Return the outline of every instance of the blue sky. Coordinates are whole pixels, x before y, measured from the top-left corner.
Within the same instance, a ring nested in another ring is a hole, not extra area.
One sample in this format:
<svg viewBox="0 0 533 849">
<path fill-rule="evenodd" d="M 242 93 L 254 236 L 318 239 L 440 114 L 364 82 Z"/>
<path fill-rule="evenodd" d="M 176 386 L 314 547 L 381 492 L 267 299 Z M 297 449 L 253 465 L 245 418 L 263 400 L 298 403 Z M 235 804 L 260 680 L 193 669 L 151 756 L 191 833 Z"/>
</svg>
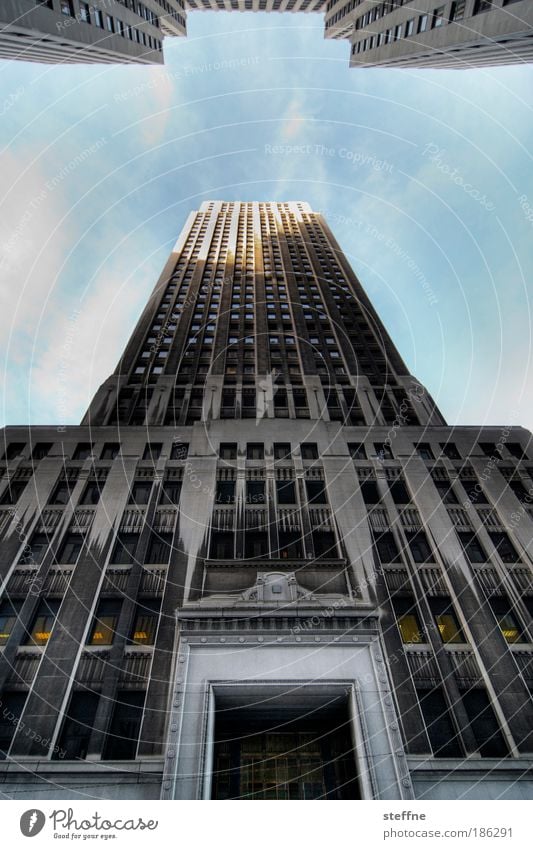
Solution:
<svg viewBox="0 0 533 849">
<path fill-rule="evenodd" d="M 110 374 L 189 212 L 206 199 L 251 200 L 306 200 L 326 217 L 412 372 L 429 388 L 450 423 L 533 425 L 530 303 L 533 275 L 533 194 L 532 144 L 533 66 L 472 71 L 349 70 L 349 43 L 325 41 L 321 15 L 198 13 L 189 14 L 189 39 L 165 39 L 165 67 L 44 66 L 15 62 L 1 64 L 0 141 L 0 242 L 3 417 L 8 424 L 78 423 L 96 387 Z"/>
</svg>

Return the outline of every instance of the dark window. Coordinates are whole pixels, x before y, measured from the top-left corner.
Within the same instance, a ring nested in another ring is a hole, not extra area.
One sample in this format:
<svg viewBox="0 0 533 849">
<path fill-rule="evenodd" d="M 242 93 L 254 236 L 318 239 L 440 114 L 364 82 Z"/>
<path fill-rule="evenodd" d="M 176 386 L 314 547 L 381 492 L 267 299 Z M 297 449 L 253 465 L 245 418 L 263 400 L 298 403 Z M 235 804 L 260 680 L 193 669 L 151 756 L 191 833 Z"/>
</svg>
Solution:
<svg viewBox="0 0 533 849">
<path fill-rule="evenodd" d="M 217 481 L 216 488 L 216 502 L 219 504 L 233 504 L 235 500 L 235 493 L 236 485 L 235 481 Z"/>
<path fill-rule="evenodd" d="M 452 720 L 448 710 L 444 695 L 441 689 L 436 688 L 431 690 L 418 690 L 417 693 L 428 736 L 434 756 L 444 758 L 455 758 L 463 756 L 462 749 L 459 739 L 456 734 Z"/>
<path fill-rule="evenodd" d="M 524 636 L 520 625 L 511 607 L 507 598 L 503 596 L 493 596 L 489 598 L 489 604 L 504 638 L 509 643 L 516 643 L 524 641 Z"/>
<path fill-rule="evenodd" d="M 362 460 L 368 459 L 367 457 L 364 443 L 348 443 L 348 448 L 350 455 L 353 459 Z"/>
<path fill-rule="evenodd" d="M 509 481 L 509 486 L 517 498 L 523 503 L 529 503 L 533 498 L 533 490 L 530 495 L 520 480 Z"/>
<path fill-rule="evenodd" d="M 455 444 L 450 442 L 445 443 L 439 443 L 443 454 L 449 459 L 453 460 L 460 459 L 460 455 L 457 448 Z"/>
<path fill-rule="evenodd" d="M 294 481 L 277 480 L 276 483 L 277 498 L 278 504 L 292 504 L 296 502 L 296 493 Z"/>
<path fill-rule="evenodd" d="M 412 596 L 403 596 L 397 595 L 392 599 L 393 607 L 403 643 L 410 644 L 417 644 L 425 641 L 424 635 L 416 606 Z"/>
<path fill-rule="evenodd" d="M 133 503 L 139 505 L 145 505 L 148 503 L 152 487 L 152 482 L 146 481 L 142 481 L 133 483 L 129 499 L 129 503 Z"/>
<path fill-rule="evenodd" d="M 395 504 L 400 505 L 404 505 L 410 503 L 410 497 L 404 482 L 397 480 L 389 482 L 389 486 L 390 492 Z"/>
<path fill-rule="evenodd" d="M 458 500 L 452 488 L 450 483 L 445 481 L 436 481 L 435 485 L 444 504 L 457 504 Z"/>
<path fill-rule="evenodd" d="M 285 559 L 299 559 L 303 557 L 302 539 L 298 532 L 287 532 L 279 531 L 279 557 Z"/>
<path fill-rule="evenodd" d="M 335 536 L 332 532 L 315 530 L 317 531 L 313 531 L 313 542 L 315 557 L 321 559 L 334 559 L 338 557 L 338 553 L 336 543 Z"/>
<path fill-rule="evenodd" d="M 183 460 L 187 459 L 189 447 L 188 443 L 173 443 L 171 451 L 170 460 Z"/>
<path fill-rule="evenodd" d="M 434 456 L 431 448 L 428 443 L 418 443 L 415 447 L 420 458 L 424 460 L 433 460 Z"/>
<path fill-rule="evenodd" d="M 73 692 L 69 706 L 64 718 L 58 742 L 58 752 L 53 755 L 54 759 L 60 758 L 68 760 L 84 760 L 87 755 L 89 742 L 93 727 L 99 700 L 98 694 L 84 690 L 80 692 Z"/>
<path fill-rule="evenodd" d="M 0 504 L 5 505 L 14 505 L 19 499 L 27 485 L 27 481 L 14 481 L 9 483 L 7 487 L 4 491 L 0 500 Z"/>
<path fill-rule="evenodd" d="M 112 644 L 114 640 L 122 605 L 121 600 L 109 599 L 104 599 L 98 604 L 88 640 L 88 645 L 102 645 L 107 646 Z"/>
<path fill-rule="evenodd" d="M 263 443 L 247 443 L 247 460 L 264 460 L 264 447 Z"/>
<path fill-rule="evenodd" d="M 327 498 L 324 481 L 306 480 L 307 499 L 310 504 L 327 504 Z"/>
<path fill-rule="evenodd" d="M 230 559 L 234 557 L 234 534 L 231 532 L 224 532 L 216 531 L 212 533 L 211 539 L 210 554 L 211 559 Z"/>
<path fill-rule="evenodd" d="M 248 504 L 261 504 L 265 503 L 265 485 L 264 481 L 246 481 L 246 500 Z"/>
<path fill-rule="evenodd" d="M 380 500 L 377 484 L 375 481 L 365 481 L 360 484 L 360 488 L 364 501 L 367 506 L 378 504 Z"/>
<path fill-rule="evenodd" d="M 0 647 L 6 644 L 14 628 L 18 618 L 18 615 L 22 606 L 22 601 L 15 601 L 7 600 L 0 603 Z"/>
<path fill-rule="evenodd" d="M 43 442 L 39 442 L 35 444 L 32 453 L 32 460 L 38 461 L 44 458 L 48 455 L 50 451 L 53 446 L 53 443 Z"/>
<path fill-rule="evenodd" d="M 509 453 L 514 457 L 519 460 L 528 459 L 526 454 L 519 443 L 506 443 L 506 447 Z"/>
<path fill-rule="evenodd" d="M 318 459 L 318 448 L 316 443 L 301 443 L 301 455 L 302 459 L 307 460 L 311 460 Z"/>
<path fill-rule="evenodd" d="M 69 503 L 71 493 L 75 485 L 75 481 L 60 481 L 53 490 L 49 504 L 65 505 Z"/>
<path fill-rule="evenodd" d="M 388 460 L 393 459 L 393 455 L 391 449 L 389 445 L 385 443 L 374 443 L 374 447 L 376 454 L 377 458 L 381 460 Z"/>
<path fill-rule="evenodd" d="M 456 614 L 450 599 L 445 597 L 432 597 L 429 601 L 430 607 L 441 638 L 444 643 L 464 643 L 465 639 L 463 634 Z"/>
<path fill-rule="evenodd" d="M 91 443 L 78 443 L 73 455 L 73 459 L 83 461 L 90 457 L 92 452 L 93 444 Z"/>
<path fill-rule="evenodd" d="M 154 443 L 150 442 L 146 444 L 144 451 L 142 459 L 147 460 L 156 461 L 160 456 L 162 449 L 162 443 Z"/>
<path fill-rule="evenodd" d="M 221 443 L 220 445 L 219 454 L 220 458 L 226 460 L 231 460 L 236 459 L 237 455 L 237 443 Z"/>
<path fill-rule="evenodd" d="M 120 443 L 105 443 L 101 455 L 101 460 L 114 460 L 118 454 L 120 450 Z"/>
<path fill-rule="evenodd" d="M 418 531 L 414 533 L 410 532 L 406 533 L 406 536 L 413 559 L 417 563 L 423 563 L 434 560 L 433 555 L 425 534 L 424 531 Z"/>
<path fill-rule="evenodd" d="M 84 538 L 82 534 L 72 533 L 67 533 L 59 550 L 57 557 L 57 563 L 74 565 L 77 561 L 83 546 Z"/>
<path fill-rule="evenodd" d="M 387 531 L 378 535 L 374 534 L 374 541 L 380 562 L 383 564 L 395 562 L 399 562 L 401 559 L 392 531 Z"/>
<path fill-rule="evenodd" d="M 165 480 L 162 485 L 161 491 L 160 504 L 177 505 L 180 499 L 182 485 L 180 481 L 169 480 Z"/>
<path fill-rule="evenodd" d="M 40 602 L 25 641 L 27 645 L 35 645 L 39 646 L 46 645 L 51 635 L 52 631 L 60 606 L 60 600 L 56 599 L 45 600 Z"/>
<path fill-rule="evenodd" d="M 159 533 L 153 532 L 150 539 L 146 559 L 146 563 L 153 564 L 167 564 L 170 558 L 172 546 L 172 533 Z"/>
<path fill-rule="evenodd" d="M 462 531 L 457 533 L 464 551 L 470 563 L 485 563 L 487 559 L 484 551 L 482 547 L 474 533 L 469 531 Z"/>
<path fill-rule="evenodd" d="M 24 450 L 26 443 L 14 442 L 8 445 L 2 459 L 5 460 L 13 460 L 20 456 Z"/>
<path fill-rule="evenodd" d="M 84 505 L 94 505 L 99 502 L 101 493 L 99 484 L 96 482 L 89 482 L 86 487 L 83 493 L 81 498 L 80 503 Z"/>
<path fill-rule="evenodd" d="M 508 750 L 494 713 L 485 690 L 480 688 L 473 688 L 461 696 L 481 757 L 504 757 L 508 755 Z"/>
<path fill-rule="evenodd" d="M 266 533 L 262 532 L 247 531 L 245 537 L 245 557 L 251 559 L 267 557 L 269 552 L 268 545 L 268 537 Z"/>
<path fill-rule="evenodd" d="M 136 755 L 145 697 L 145 692 L 124 690 L 118 690 L 110 727 L 102 756 L 104 760 L 133 760 Z"/>
<path fill-rule="evenodd" d="M 515 563 L 520 562 L 520 559 L 506 532 L 489 532 L 489 536 L 499 555 L 504 563 Z"/>
<path fill-rule="evenodd" d="M 493 442 L 478 442 L 479 446 L 481 450 L 486 456 L 491 457 L 493 456 L 499 459 L 502 459 L 500 451 L 496 448 L 496 444 Z"/>
<path fill-rule="evenodd" d="M 41 564 L 49 544 L 49 537 L 44 533 L 34 533 L 31 538 L 29 544 L 25 546 L 20 557 L 19 562 L 24 565 L 37 565 Z"/>
<path fill-rule="evenodd" d="M 119 533 L 117 536 L 111 558 L 110 563 L 118 565 L 127 565 L 133 563 L 136 548 L 138 543 L 139 535 L 132 533 Z"/>
<path fill-rule="evenodd" d="M 161 604 L 160 600 L 147 599 L 139 602 L 135 612 L 133 627 L 130 636 L 130 642 L 135 644 L 144 645 L 153 645 L 155 641 L 156 630 L 160 612 Z"/>
<path fill-rule="evenodd" d="M 489 503 L 482 489 L 480 484 L 478 484 L 476 480 L 461 476 L 460 479 L 462 484 L 465 489 L 469 501 L 475 504 L 487 504 Z"/>
<path fill-rule="evenodd" d="M 27 693 L 21 692 L 2 692 L 0 699 L 2 709 L 0 712 L 0 759 L 4 759 L 9 749 L 17 728 L 18 722 L 22 714 L 27 696 Z"/>
<path fill-rule="evenodd" d="M 291 443 L 274 443 L 274 459 L 281 460 L 290 459 L 291 455 Z"/>
</svg>

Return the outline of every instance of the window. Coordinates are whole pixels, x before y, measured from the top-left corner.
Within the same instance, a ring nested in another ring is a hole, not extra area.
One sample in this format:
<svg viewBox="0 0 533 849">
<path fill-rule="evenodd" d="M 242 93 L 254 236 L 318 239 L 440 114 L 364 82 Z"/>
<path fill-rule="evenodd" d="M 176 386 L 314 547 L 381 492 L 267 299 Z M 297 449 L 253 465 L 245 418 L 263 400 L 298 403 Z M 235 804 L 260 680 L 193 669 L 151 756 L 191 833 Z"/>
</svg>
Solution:
<svg viewBox="0 0 533 849">
<path fill-rule="evenodd" d="M 182 485 L 180 481 L 166 480 L 162 483 L 161 496 L 159 502 L 160 504 L 164 504 L 176 506 L 179 502 L 181 494 L 181 487 Z"/>
<path fill-rule="evenodd" d="M 290 459 L 291 455 L 291 443 L 274 443 L 274 460 L 283 460 Z"/>
<path fill-rule="evenodd" d="M 74 17 L 74 12 L 72 0 L 60 0 L 60 11 L 62 15 Z"/>
<path fill-rule="evenodd" d="M 464 551 L 470 563 L 485 563 L 487 559 L 484 551 L 482 547 L 474 533 L 469 531 L 462 531 L 457 533 Z"/>
<path fill-rule="evenodd" d="M 434 456 L 430 446 L 428 443 L 420 443 L 415 446 L 419 457 L 424 460 L 433 460 Z"/>
<path fill-rule="evenodd" d="M 312 535 L 315 557 L 319 559 L 336 559 L 338 556 L 337 548 L 335 539 L 335 535 L 331 532 L 326 531 L 314 530 Z"/>
<path fill-rule="evenodd" d="M 110 564 L 121 565 L 130 565 L 133 561 L 139 537 L 138 534 L 130 533 L 118 533 L 110 560 Z"/>
<path fill-rule="evenodd" d="M 0 603 L 0 647 L 6 644 L 14 628 L 18 618 L 18 615 L 22 606 L 22 601 L 15 601 L 7 600 Z"/>
<path fill-rule="evenodd" d="M 466 0 L 456 0 L 456 2 L 452 2 L 450 16 L 450 22 L 461 20 L 464 18 Z"/>
<path fill-rule="evenodd" d="M 106 760 L 133 760 L 136 755 L 145 698 L 145 691 L 118 690 L 109 731 L 107 735 L 102 757 Z"/>
<path fill-rule="evenodd" d="M 74 533 L 67 533 L 64 539 L 57 556 L 57 562 L 61 564 L 67 564 L 74 565 L 77 561 L 83 546 L 84 538 L 82 534 Z"/>
<path fill-rule="evenodd" d="M 436 28 L 441 26 L 444 24 L 444 20 L 445 6 L 442 6 L 435 9 L 433 13 L 432 24 L 432 28 Z"/>
<path fill-rule="evenodd" d="M 152 481 L 138 481 L 133 484 L 130 494 L 129 503 L 133 503 L 139 505 L 146 505 L 148 503 L 152 488 Z"/>
<path fill-rule="evenodd" d="M 247 443 L 247 460 L 264 460 L 264 447 L 263 443 Z"/>
<path fill-rule="evenodd" d="M 53 757 L 58 758 L 60 754 L 65 760 L 82 760 L 86 758 L 99 700 L 99 695 L 95 693 L 84 690 L 72 694 L 71 700 L 63 722 L 58 742 L 59 752 L 55 753 Z"/>
<path fill-rule="evenodd" d="M 444 481 L 435 481 L 435 486 L 444 504 L 457 504 L 458 500 L 451 486 L 450 482 Z"/>
<path fill-rule="evenodd" d="M 279 557 L 283 559 L 301 559 L 303 556 L 302 540 L 299 532 L 289 532 L 279 531 Z"/>
<path fill-rule="evenodd" d="M 172 546 L 172 533 L 159 533 L 153 532 L 149 543 L 146 560 L 146 563 L 153 564 L 167 564 L 170 558 Z"/>
<path fill-rule="evenodd" d="M 413 559 L 417 563 L 423 563 L 434 560 L 433 555 L 424 532 L 420 530 L 415 533 L 407 532 L 406 536 Z"/>
<path fill-rule="evenodd" d="M 113 33 L 114 31 L 114 25 L 113 18 L 109 15 L 105 15 L 106 21 L 106 27 L 109 32 Z"/>
<path fill-rule="evenodd" d="M 104 599 L 98 604 L 88 640 L 89 645 L 98 645 L 107 646 L 113 644 L 121 610 L 122 601 L 113 599 Z"/>
<path fill-rule="evenodd" d="M 382 533 L 378 536 L 376 533 L 374 536 L 374 544 L 376 548 L 380 562 L 383 564 L 395 562 L 399 562 L 401 559 L 392 531 L 387 531 Z"/>
<path fill-rule="evenodd" d="M 114 460 L 117 456 L 120 450 L 120 443 L 105 443 L 101 455 L 101 460 Z"/>
<path fill-rule="evenodd" d="M 34 533 L 31 538 L 29 544 L 25 546 L 18 562 L 23 565 L 40 565 L 43 559 L 49 543 L 49 539 L 46 533 Z"/>
<path fill-rule="evenodd" d="M 183 460 L 187 459 L 189 447 L 188 443 L 183 443 L 175 442 L 172 446 L 170 458 L 172 460 Z"/>
<path fill-rule="evenodd" d="M 318 459 L 318 448 L 316 443 L 301 443 L 301 456 L 303 460 L 313 460 Z"/>
<path fill-rule="evenodd" d="M 86 487 L 82 495 L 80 502 L 83 505 L 94 505 L 99 502 L 101 493 L 100 488 L 98 482 L 89 482 Z"/>
<path fill-rule="evenodd" d="M 445 443 L 440 443 L 440 447 L 443 453 L 448 459 L 453 460 L 460 459 L 460 455 L 457 448 L 455 444 L 450 442 Z"/>
<path fill-rule="evenodd" d="M 235 491 L 236 485 L 235 481 L 217 481 L 216 488 L 216 504 L 233 504 L 235 500 Z"/>
<path fill-rule="evenodd" d="M 447 707 L 445 697 L 440 687 L 430 690 L 418 690 L 417 693 L 421 710 L 429 740 L 434 756 L 444 758 L 456 758 L 462 756 L 462 748 Z"/>
<path fill-rule="evenodd" d="M 526 454 L 519 443 L 506 443 L 506 447 L 508 452 L 514 457 L 519 460 L 528 459 Z"/>
<path fill-rule="evenodd" d="M 508 484 L 510 488 L 518 499 L 520 501 L 523 503 L 530 503 L 533 497 L 533 493 L 529 494 L 522 482 L 518 480 L 511 480 Z"/>
<path fill-rule="evenodd" d="M 414 19 L 410 19 L 406 21 L 405 26 L 405 37 L 407 37 L 411 36 L 414 32 L 414 23 L 415 23 Z"/>
<path fill-rule="evenodd" d="M 327 504 L 327 499 L 324 481 L 306 480 L 306 487 L 307 497 L 309 504 Z"/>
<path fill-rule="evenodd" d="M 162 449 L 162 443 L 154 443 L 150 442 L 146 444 L 143 454 L 143 460 L 147 460 L 156 461 L 160 456 Z"/>
<path fill-rule="evenodd" d="M 476 740 L 479 752 L 484 757 L 504 757 L 508 755 L 508 750 L 494 713 L 485 690 L 481 688 L 473 688 L 461 696 L 469 721 L 472 732 Z"/>
<path fill-rule="evenodd" d="M 374 447 L 376 456 L 379 460 L 389 460 L 393 459 L 393 455 L 391 449 L 389 445 L 385 443 L 374 443 Z"/>
<path fill-rule="evenodd" d="M 515 563 L 520 562 L 520 559 L 506 532 L 489 532 L 489 536 L 500 557 L 504 563 Z"/>
<path fill-rule="evenodd" d="M 364 501 L 367 506 L 378 504 L 380 500 L 380 497 L 376 481 L 365 481 L 360 484 L 360 488 L 362 496 Z"/>
<path fill-rule="evenodd" d="M 418 33 L 421 33 L 426 31 L 427 30 L 428 20 L 428 16 L 429 15 L 425 14 L 419 17 L 418 26 Z"/>
<path fill-rule="evenodd" d="M 252 559 L 268 557 L 269 552 L 268 541 L 268 535 L 263 532 L 259 532 L 247 531 L 245 538 L 245 557 L 248 559 Z"/>
<path fill-rule="evenodd" d="M 502 459 L 500 451 L 496 447 L 495 442 L 479 442 L 479 447 L 484 454 L 489 457 L 495 457 L 499 459 Z"/>
<path fill-rule="evenodd" d="M 90 8 L 88 2 L 80 2 L 80 22 L 91 23 L 90 16 Z"/>
<path fill-rule="evenodd" d="M 237 443 L 220 443 L 219 453 L 220 459 L 229 460 L 236 459 L 237 455 Z"/>
<path fill-rule="evenodd" d="M 41 646 L 46 645 L 51 635 L 52 631 L 60 606 L 60 600 L 57 599 L 41 600 L 34 616 L 33 621 L 26 638 L 26 645 L 32 645 Z"/>
<path fill-rule="evenodd" d="M 393 481 L 389 481 L 389 489 L 392 497 L 396 505 L 402 505 L 409 504 L 411 500 L 405 484 L 402 480 L 395 480 Z"/>
<path fill-rule="evenodd" d="M 292 504 L 296 503 L 296 493 L 294 481 L 278 480 L 276 482 L 277 500 L 278 504 Z"/>
<path fill-rule="evenodd" d="M 421 643 L 425 641 L 423 631 L 415 604 L 414 599 L 410 596 L 395 596 L 392 600 L 394 611 L 402 640 L 405 644 Z"/>
<path fill-rule="evenodd" d="M 353 459 L 359 460 L 363 460 L 367 459 L 367 457 L 364 443 L 348 443 L 348 448 L 350 455 Z"/>
<path fill-rule="evenodd" d="M 493 4 L 493 0 L 475 0 L 473 14 L 477 14 L 491 9 Z"/>
<path fill-rule="evenodd" d="M 429 599 L 430 607 L 441 638 L 444 643 L 464 643 L 465 639 L 454 609 L 450 599 L 445 597 L 433 597 Z"/>
<path fill-rule="evenodd" d="M 143 645 L 154 645 L 156 632 L 159 617 L 161 604 L 160 600 L 147 599 L 139 602 L 135 611 L 134 622 L 130 637 L 130 642 L 134 644 Z"/>
<path fill-rule="evenodd" d="M 1 697 L 2 711 L 0 711 L 0 758 L 5 758 L 7 754 L 17 728 L 18 723 L 23 711 L 27 696 L 27 692 L 2 692 Z"/>
<path fill-rule="evenodd" d="M 234 557 L 234 534 L 231 532 L 224 532 L 214 531 L 211 536 L 210 555 L 211 559 L 230 559 Z"/>
<path fill-rule="evenodd" d="M 5 460 L 13 460 L 21 456 L 23 452 L 25 447 L 25 443 L 14 442 L 9 444 L 6 450 L 2 459 Z"/>
<path fill-rule="evenodd" d="M 92 453 L 93 443 L 78 443 L 73 455 L 73 459 L 76 460 L 84 461 L 90 457 Z"/>
<path fill-rule="evenodd" d="M 522 642 L 524 641 L 522 630 L 514 613 L 511 609 L 508 599 L 503 596 L 491 596 L 488 600 L 493 613 L 504 638 L 510 644 Z"/>
<path fill-rule="evenodd" d="M 75 485 L 75 481 L 69 480 L 60 481 L 53 490 L 49 503 L 57 505 L 65 505 L 69 503 L 72 490 Z"/>
<path fill-rule="evenodd" d="M 35 444 L 32 453 L 32 460 L 39 461 L 47 456 L 53 446 L 53 443 L 45 442 L 39 442 Z"/>
<path fill-rule="evenodd" d="M 265 481 L 246 481 L 246 502 L 249 504 L 261 504 L 265 503 Z"/>
<path fill-rule="evenodd" d="M 13 505 L 18 501 L 27 485 L 27 481 L 12 481 L 14 482 L 9 482 L 0 499 L 0 504 L 5 505 Z"/>
</svg>

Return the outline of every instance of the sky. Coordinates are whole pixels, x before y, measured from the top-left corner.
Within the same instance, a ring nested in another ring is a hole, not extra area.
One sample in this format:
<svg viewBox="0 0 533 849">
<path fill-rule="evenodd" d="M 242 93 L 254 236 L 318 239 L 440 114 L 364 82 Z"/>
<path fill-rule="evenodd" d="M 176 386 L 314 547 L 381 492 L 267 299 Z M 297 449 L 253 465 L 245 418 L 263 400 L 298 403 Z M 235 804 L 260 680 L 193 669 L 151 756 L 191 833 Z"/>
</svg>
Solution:
<svg viewBox="0 0 533 849">
<path fill-rule="evenodd" d="M 450 424 L 518 424 L 533 428 L 530 300 L 533 287 L 533 66 L 457 71 L 378 69 L 349 69 L 349 42 L 324 40 L 321 15 L 193 12 L 188 16 L 189 38 L 165 39 L 165 66 L 52 66 L 12 61 L 0 64 L 0 313 L 2 417 L 6 424 L 78 424 L 95 390 L 111 373 L 187 217 L 203 200 L 304 200 L 323 213 L 412 373 L 429 389 Z"/>
</svg>

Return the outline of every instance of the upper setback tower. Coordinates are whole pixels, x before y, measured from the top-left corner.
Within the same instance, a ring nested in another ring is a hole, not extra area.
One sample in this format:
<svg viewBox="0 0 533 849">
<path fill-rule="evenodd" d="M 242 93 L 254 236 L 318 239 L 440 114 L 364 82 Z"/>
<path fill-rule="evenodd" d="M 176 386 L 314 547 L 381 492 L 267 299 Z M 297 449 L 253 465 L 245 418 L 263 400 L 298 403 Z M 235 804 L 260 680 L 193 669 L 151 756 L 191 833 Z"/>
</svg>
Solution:
<svg viewBox="0 0 533 849">
<path fill-rule="evenodd" d="M 533 795 L 532 760 L 533 617 L 533 471 L 528 432 L 518 427 L 448 427 L 425 388 L 409 373 L 322 217 L 303 203 L 210 203 L 191 214 L 113 375 L 101 386 L 79 427 L 7 427 L 0 494 L 0 752 L 0 785 L 6 798 L 255 798 L 529 798 Z"/>
</svg>

